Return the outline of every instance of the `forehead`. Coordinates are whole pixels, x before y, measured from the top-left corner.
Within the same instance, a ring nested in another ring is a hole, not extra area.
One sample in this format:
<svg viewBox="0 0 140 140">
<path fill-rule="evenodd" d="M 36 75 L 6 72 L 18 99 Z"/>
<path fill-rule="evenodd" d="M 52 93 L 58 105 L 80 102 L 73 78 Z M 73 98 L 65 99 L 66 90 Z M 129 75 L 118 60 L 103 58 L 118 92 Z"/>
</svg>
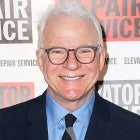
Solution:
<svg viewBox="0 0 140 140">
<path fill-rule="evenodd" d="M 50 18 L 44 29 L 43 35 L 44 37 L 44 41 L 47 42 L 51 40 L 55 41 L 56 39 L 62 41 L 67 41 L 72 43 L 73 41 L 75 42 L 81 40 L 81 42 L 85 40 L 85 42 L 89 40 L 90 41 L 92 41 L 96 43 L 98 40 L 98 34 L 97 30 L 91 21 L 87 19 L 75 16 L 60 14 L 62 15 L 57 15 Z"/>
<path fill-rule="evenodd" d="M 75 15 L 62 14 L 58 15 L 54 15 L 49 18 L 48 19 L 44 29 L 46 29 L 43 31 L 47 31 L 47 29 L 52 28 L 58 28 L 61 24 L 61 28 L 64 27 L 69 27 L 73 26 L 73 27 L 77 25 L 78 23 L 79 25 L 79 27 L 86 25 L 84 26 L 87 27 L 85 26 L 90 27 L 86 29 L 88 30 L 90 28 L 96 32 L 97 32 L 97 28 L 96 30 L 95 26 L 90 19 L 83 17 L 82 17 Z"/>
</svg>

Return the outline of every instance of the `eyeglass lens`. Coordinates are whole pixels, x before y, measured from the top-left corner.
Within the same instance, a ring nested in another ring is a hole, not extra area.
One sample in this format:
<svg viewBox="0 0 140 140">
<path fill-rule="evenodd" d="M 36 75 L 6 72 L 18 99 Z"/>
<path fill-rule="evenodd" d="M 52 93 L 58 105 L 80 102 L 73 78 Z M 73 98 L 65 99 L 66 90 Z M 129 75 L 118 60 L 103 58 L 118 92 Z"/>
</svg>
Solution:
<svg viewBox="0 0 140 140">
<path fill-rule="evenodd" d="M 67 59 L 69 54 L 69 51 L 74 51 L 74 54 L 78 62 L 79 61 L 81 63 L 85 64 L 90 63 L 92 62 L 95 56 L 95 49 L 96 51 L 95 46 L 93 50 L 93 47 L 79 47 L 79 48 L 71 50 L 70 49 L 60 48 L 53 48 L 49 51 L 48 55 L 49 55 L 50 62 L 57 65 L 64 63 Z"/>
</svg>

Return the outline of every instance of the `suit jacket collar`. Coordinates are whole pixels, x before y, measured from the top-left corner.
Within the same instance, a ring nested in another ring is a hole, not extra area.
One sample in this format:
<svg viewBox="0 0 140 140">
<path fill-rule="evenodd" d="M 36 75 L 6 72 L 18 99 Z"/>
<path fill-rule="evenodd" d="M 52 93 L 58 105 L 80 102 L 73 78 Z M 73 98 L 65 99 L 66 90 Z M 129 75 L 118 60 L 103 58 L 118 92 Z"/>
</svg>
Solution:
<svg viewBox="0 0 140 140">
<path fill-rule="evenodd" d="M 89 124 L 85 138 L 85 140 L 90 140 L 92 137 L 92 140 L 102 139 L 106 139 L 108 136 L 110 132 L 111 120 L 111 115 L 109 109 L 109 107 L 105 100 L 101 97 L 100 97 L 98 93 L 95 93 L 95 99 L 94 110 L 93 110 Z M 28 121 L 27 136 L 27 140 L 48 140 L 47 126 L 46 113 L 46 90 L 40 97 L 36 98 L 34 102 L 32 102 L 28 116 Z"/>
<path fill-rule="evenodd" d="M 34 98 L 34 102 L 32 102 L 31 107 L 28 109 L 30 110 L 28 115 L 27 122 L 28 120 L 27 135 L 27 140 L 48 140 L 47 126 L 46 113 L 46 90 L 41 96 L 35 99 Z"/>
<path fill-rule="evenodd" d="M 95 101 L 94 108 L 89 124 L 86 135 L 85 140 L 90 140 L 92 137 L 92 140 L 98 140 L 103 139 L 101 140 L 106 140 L 106 139 L 110 133 L 111 123 L 111 117 L 108 104 L 106 102 L 102 97 L 100 97 L 98 93 L 95 93 Z"/>
</svg>

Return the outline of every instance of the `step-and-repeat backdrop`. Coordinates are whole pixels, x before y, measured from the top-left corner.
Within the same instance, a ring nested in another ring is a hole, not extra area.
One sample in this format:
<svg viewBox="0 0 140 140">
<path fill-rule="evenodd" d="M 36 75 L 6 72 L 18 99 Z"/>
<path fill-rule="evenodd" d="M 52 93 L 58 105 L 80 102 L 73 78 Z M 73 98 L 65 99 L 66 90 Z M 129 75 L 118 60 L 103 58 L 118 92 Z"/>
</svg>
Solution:
<svg viewBox="0 0 140 140">
<path fill-rule="evenodd" d="M 104 66 L 104 70 L 99 79 L 98 85 L 100 94 L 102 96 L 108 100 L 118 105 L 135 113 L 140 114 L 140 0 L 77 0 L 85 4 L 92 9 L 99 19 L 104 29 L 104 40 L 106 48 L 108 53 L 105 60 Z M 0 108 L 2 108 L 16 104 L 30 99 L 41 95 L 43 91 L 48 87 L 44 80 L 42 74 L 39 69 L 36 61 L 36 57 L 35 52 L 37 48 L 37 39 L 38 39 L 36 26 L 41 13 L 43 11 L 51 4 L 60 4 L 69 0 L 0 0 Z M 105 77 L 101 76 L 105 74 Z"/>
</svg>

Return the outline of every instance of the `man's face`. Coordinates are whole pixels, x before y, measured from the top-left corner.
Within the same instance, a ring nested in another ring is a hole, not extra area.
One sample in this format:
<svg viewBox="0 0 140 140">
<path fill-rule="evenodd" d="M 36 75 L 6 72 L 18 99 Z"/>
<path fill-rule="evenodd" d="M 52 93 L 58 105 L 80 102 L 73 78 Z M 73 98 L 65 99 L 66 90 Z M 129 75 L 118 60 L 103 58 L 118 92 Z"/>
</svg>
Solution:
<svg viewBox="0 0 140 140">
<path fill-rule="evenodd" d="M 61 104 L 66 104 L 72 102 L 78 102 L 82 104 L 90 97 L 94 88 L 94 84 L 95 84 L 98 78 L 99 73 L 101 70 L 103 66 L 104 56 L 104 52 L 99 53 L 99 50 L 96 54 L 95 60 L 92 62 L 88 64 L 82 64 L 76 60 L 76 59 L 73 52 L 69 52 L 69 56 L 66 62 L 60 65 L 55 65 L 50 62 L 46 53 L 44 52 L 40 56 L 38 51 L 37 50 L 37 55 L 40 68 L 48 85 L 48 90 L 50 93 L 54 98 L 56 100 Z M 43 37 L 44 48 L 49 48 L 54 46 L 67 48 L 68 49 L 73 49 L 77 48 L 81 46 L 95 46 L 99 44 L 97 44 L 98 38 L 98 34 L 96 30 L 91 24 L 90 22 L 86 20 L 65 15 L 58 15 L 60 16 L 53 17 L 49 22 L 46 27 L 44 31 L 44 39 Z"/>
</svg>

